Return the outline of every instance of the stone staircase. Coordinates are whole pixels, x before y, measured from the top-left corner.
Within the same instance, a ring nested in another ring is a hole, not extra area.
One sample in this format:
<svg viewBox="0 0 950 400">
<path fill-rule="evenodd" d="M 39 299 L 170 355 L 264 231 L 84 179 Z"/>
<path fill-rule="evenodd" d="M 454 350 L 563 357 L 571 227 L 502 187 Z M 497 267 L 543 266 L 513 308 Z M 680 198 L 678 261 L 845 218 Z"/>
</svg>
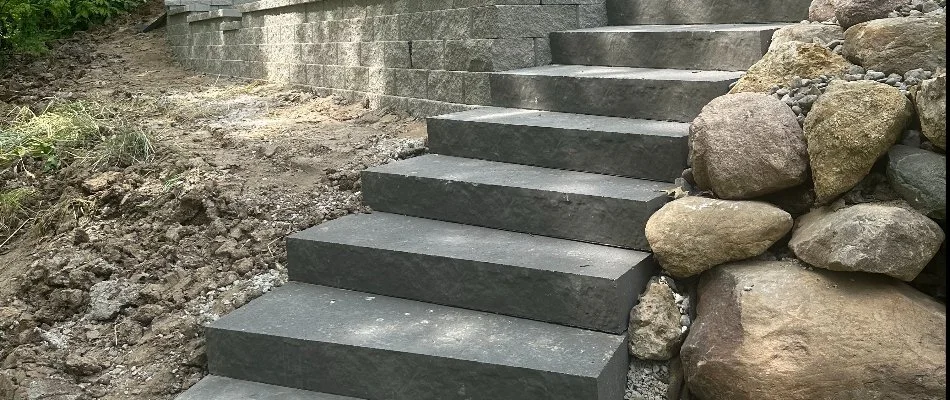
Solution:
<svg viewBox="0 0 950 400">
<path fill-rule="evenodd" d="M 609 4 L 611 24 L 620 25 L 551 34 L 554 65 L 498 73 L 491 76 L 493 106 L 428 119 L 430 154 L 370 169 L 363 173 L 363 196 L 375 213 L 347 216 L 298 233 L 287 239 L 289 282 L 213 323 L 206 331 L 209 375 L 178 400 L 511 399 L 623 399 L 628 361 L 625 333 L 629 310 L 655 269 L 643 231 L 647 218 L 668 200 L 664 193 L 686 165 L 688 123 L 708 101 L 727 92 L 729 84 L 765 52 L 772 32 L 784 23 L 804 19 L 810 1 L 766 0 L 721 2 L 712 0 L 619 0 Z M 660 23 L 686 23 L 707 25 L 651 25 Z"/>
</svg>

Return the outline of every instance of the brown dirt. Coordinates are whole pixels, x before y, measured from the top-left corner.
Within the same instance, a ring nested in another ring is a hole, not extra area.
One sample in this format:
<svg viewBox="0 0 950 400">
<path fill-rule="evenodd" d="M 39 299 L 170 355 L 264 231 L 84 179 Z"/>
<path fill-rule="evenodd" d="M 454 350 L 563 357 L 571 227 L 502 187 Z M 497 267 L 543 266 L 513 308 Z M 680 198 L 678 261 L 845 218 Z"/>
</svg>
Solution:
<svg viewBox="0 0 950 400">
<path fill-rule="evenodd" d="M 404 115 L 366 110 L 362 106 L 273 85 L 199 75 L 181 68 L 170 56 L 162 30 L 142 35 L 135 29 L 161 13 L 161 2 L 155 1 L 125 19 L 57 43 L 47 57 L 18 59 L 0 75 L 0 118 L 15 106 L 28 106 L 40 112 L 50 101 L 71 100 L 97 101 L 121 110 L 121 117 L 150 134 L 156 149 L 156 159 L 121 168 L 69 167 L 59 172 L 0 170 L 0 191 L 30 185 L 42 194 L 31 210 L 38 213 L 55 205 L 70 204 L 44 235 L 31 228 L 33 221 L 17 232 L 0 232 L 0 270 L 0 399 L 170 399 L 205 375 L 203 325 L 286 281 L 285 235 L 349 213 L 362 211 L 358 171 L 365 167 L 424 153 L 425 122 Z"/>
</svg>

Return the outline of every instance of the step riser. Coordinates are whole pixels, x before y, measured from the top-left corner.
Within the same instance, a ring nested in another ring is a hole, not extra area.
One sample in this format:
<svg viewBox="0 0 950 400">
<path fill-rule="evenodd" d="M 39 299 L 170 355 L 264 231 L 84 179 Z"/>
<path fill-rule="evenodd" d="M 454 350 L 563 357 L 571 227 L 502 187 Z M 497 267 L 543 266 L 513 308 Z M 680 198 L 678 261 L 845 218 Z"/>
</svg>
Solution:
<svg viewBox="0 0 950 400">
<path fill-rule="evenodd" d="M 617 334 L 626 331 L 629 310 L 655 267 L 649 260 L 633 267 L 621 278 L 614 280 L 466 260 L 289 238 L 287 248 L 290 280 L 361 291 L 513 316 Z"/>
<path fill-rule="evenodd" d="M 386 174 L 372 171 L 364 171 L 362 177 L 364 201 L 374 210 L 493 228 L 649 251 L 649 246 L 645 238 L 644 229 L 647 219 L 666 202 L 665 197 L 646 202 L 544 191 L 513 187 L 480 185 L 464 182 Z"/>
<path fill-rule="evenodd" d="M 730 83 L 735 80 L 711 81 L 687 81 L 558 76 L 517 74 L 491 74 L 490 79 L 492 104 L 499 107 L 522 108 L 607 116 L 691 122 L 709 101 L 728 92 Z"/>
<path fill-rule="evenodd" d="M 485 122 L 432 118 L 427 120 L 428 144 L 431 152 L 437 154 L 523 164 L 545 167 L 623 176 L 660 181 L 672 181 L 679 176 L 686 165 L 688 146 L 686 137 L 639 135 L 615 132 L 520 125 L 507 125 Z"/>
<path fill-rule="evenodd" d="M 661 24 L 704 24 L 729 23 L 798 22 L 807 19 L 810 0 L 759 0 L 751 1 L 729 0 L 725 1 L 719 0 L 607 0 L 607 15 L 609 25 Z"/>
<path fill-rule="evenodd" d="M 555 32 L 550 35 L 553 60 L 555 64 L 567 64 L 634 67 L 740 71 L 745 70 L 756 62 L 766 53 L 774 29 L 762 31 L 731 31 L 645 32 Z"/>
</svg>

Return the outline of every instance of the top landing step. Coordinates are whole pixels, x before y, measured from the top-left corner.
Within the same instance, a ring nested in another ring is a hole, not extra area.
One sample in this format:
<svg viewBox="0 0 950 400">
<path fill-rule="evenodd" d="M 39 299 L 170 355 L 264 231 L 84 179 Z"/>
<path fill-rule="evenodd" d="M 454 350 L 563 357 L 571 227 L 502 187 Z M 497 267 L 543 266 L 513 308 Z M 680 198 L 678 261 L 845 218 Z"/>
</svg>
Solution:
<svg viewBox="0 0 950 400">
<path fill-rule="evenodd" d="M 609 25 L 668 24 L 713 24 L 746 23 L 796 22 L 807 19 L 810 0 L 642 0 L 606 0 Z"/>
</svg>

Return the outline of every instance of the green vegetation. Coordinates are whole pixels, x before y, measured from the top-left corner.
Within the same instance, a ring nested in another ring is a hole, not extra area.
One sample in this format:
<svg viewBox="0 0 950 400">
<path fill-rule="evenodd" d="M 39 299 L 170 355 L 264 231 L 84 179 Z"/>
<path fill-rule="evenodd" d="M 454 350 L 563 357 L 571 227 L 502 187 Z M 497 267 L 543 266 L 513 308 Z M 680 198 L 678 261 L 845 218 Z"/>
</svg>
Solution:
<svg viewBox="0 0 950 400">
<path fill-rule="evenodd" d="M 25 187 L 2 192 L 0 192 L 0 232 L 7 232 L 17 229 L 18 225 L 22 223 L 23 219 L 29 212 L 27 204 L 36 196 L 36 190 L 30 187 Z"/>
<path fill-rule="evenodd" d="M 37 53 L 46 50 L 45 43 L 49 40 L 64 36 L 73 32 L 87 29 L 136 6 L 143 4 L 145 0 L 0 0 L 0 61 L 7 54 L 20 52 L 29 53 Z"/>
</svg>

